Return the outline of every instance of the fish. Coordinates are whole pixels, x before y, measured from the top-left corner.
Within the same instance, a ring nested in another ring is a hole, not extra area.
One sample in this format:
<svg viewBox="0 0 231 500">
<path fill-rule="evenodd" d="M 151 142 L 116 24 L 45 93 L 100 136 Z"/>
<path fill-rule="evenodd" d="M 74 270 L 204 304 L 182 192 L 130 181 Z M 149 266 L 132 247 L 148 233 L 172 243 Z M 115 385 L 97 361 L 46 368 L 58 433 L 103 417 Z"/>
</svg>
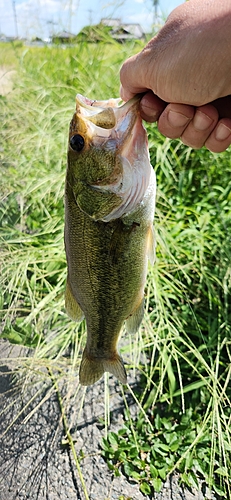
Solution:
<svg viewBox="0 0 231 500">
<path fill-rule="evenodd" d="M 79 370 L 79 383 L 84 386 L 92 385 L 106 372 L 112 374 L 123 384 L 127 384 L 127 375 L 122 358 L 118 352 L 117 346 L 124 324 L 129 335 L 135 333 L 141 324 L 144 313 L 144 291 L 148 267 L 148 258 L 153 265 L 155 254 L 155 240 L 153 230 L 153 224 L 155 205 L 156 183 L 155 173 L 150 163 L 147 134 L 142 122 L 139 110 L 140 96 L 136 96 L 124 103 L 119 98 L 99 101 L 76 94 L 76 110 L 70 123 L 65 191 L 65 223 L 64 236 L 67 266 L 67 276 L 65 294 L 65 309 L 70 318 L 75 321 L 86 320 L 87 338 Z"/>
</svg>

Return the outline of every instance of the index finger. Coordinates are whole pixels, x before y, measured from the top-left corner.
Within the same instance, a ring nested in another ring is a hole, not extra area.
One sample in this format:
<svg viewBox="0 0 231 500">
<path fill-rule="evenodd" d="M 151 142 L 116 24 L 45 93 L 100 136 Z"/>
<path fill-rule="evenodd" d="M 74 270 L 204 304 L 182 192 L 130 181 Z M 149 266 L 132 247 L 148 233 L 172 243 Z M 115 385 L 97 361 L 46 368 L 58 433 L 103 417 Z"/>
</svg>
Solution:
<svg viewBox="0 0 231 500">
<path fill-rule="evenodd" d="M 120 81 L 121 79 L 120 95 L 123 100 L 126 101 L 130 99 L 137 94 L 147 92 L 145 91 L 150 90 L 145 86 L 141 80 L 137 63 L 138 55 L 133 56 L 126 60 L 123 64 L 120 71 Z"/>
</svg>

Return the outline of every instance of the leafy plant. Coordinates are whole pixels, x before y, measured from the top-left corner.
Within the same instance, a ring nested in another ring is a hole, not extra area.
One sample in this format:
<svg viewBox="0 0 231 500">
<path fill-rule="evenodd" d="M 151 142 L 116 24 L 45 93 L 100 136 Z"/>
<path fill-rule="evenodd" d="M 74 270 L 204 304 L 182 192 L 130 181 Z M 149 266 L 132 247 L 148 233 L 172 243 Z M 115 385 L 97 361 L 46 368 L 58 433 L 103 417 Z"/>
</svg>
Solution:
<svg viewBox="0 0 231 500">
<path fill-rule="evenodd" d="M 230 461 L 226 464 L 227 468 L 220 466 L 219 455 L 219 447 L 217 446 L 214 457 L 214 451 L 210 446 L 210 436 L 203 431 L 208 423 L 209 418 L 208 411 L 203 416 L 189 407 L 183 414 L 178 401 L 179 407 L 175 404 L 167 408 L 166 405 L 155 409 L 155 417 L 148 422 L 140 416 L 134 424 L 135 436 L 131 431 L 130 423 L 126 422 L 125 426 L 118 433 L 110 432 L 107 438 L 103 438 L 102 447 L 102 453 L 106 460 L 109 468 L 117 475 L 123 473 L 131 480 L 138 482 L 141 492 L 148 495 L 153 495 L 154 491 L 160 491 L 168 476 L 175 470 L 180 473 L 181 481 L 190 488 L 199 488 L 199 481 L 205 481 L 218 495 L 226 498 L 224 483 L 227 483 Z M 212 481 L 210 475 L 210 470 L 211 460 L 215 466 Z M 226 449 L 230 451 L 230 444 L 226 441 Z"/>
</svg>

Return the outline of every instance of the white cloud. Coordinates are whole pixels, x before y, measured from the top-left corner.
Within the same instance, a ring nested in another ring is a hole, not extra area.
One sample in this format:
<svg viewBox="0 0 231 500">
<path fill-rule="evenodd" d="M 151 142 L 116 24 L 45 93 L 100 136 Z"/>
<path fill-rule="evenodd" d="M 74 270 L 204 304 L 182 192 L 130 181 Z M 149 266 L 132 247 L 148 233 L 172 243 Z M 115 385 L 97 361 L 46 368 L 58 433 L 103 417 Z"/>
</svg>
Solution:
<svg viewBox="0 0 231 500">
<path fill-rule="evenodd" d="M 37 0 L 37 3 L 33 0 L 24 0 L 24 1 L 16 4 L 16 8 L 18 27 L 19 34 L 27 37 L 28 38 L 35 35 L 42 37 L 65 28 L 68 29 L 72 15 L 73 9 L 75 9 L 80 0 L 73 0 L 71 4 L 69 0 Z"/>
<path fill-rule="evenodd" d="M 135 14 L 132 14 L 128 15 L 127 22 L 135 23 L 140 24 L 145 31 L 150 30 L 150 28 L 153 22 L 153 17 L 152 12 L 148 11 L 145 9 L 142 10 Z"/>
<path fill-rule="evenodd" d="M 38 2 L 34 2 L 34 0 L 26 0 L 16 5 L 16 8 L 18 16 L 22 16 L 24 15 L 28 16 L 30 15 L 34 16 L 34 15 L 47 18 L 50 15 L 56 15 L 63 10 L 62 8 L 62 4 L 63 4 L 62 0 L 39 0 Z"/>
</svg>

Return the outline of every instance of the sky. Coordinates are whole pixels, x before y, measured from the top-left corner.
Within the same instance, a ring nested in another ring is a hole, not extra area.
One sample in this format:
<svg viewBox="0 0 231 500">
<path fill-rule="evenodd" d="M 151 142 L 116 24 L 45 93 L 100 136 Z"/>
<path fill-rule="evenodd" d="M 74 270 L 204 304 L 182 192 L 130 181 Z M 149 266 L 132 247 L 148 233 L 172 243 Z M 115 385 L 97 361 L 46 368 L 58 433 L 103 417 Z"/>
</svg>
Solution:
<svg viewBox="0 0 231 500">
<path fill-rule="evenodd" d="M 35 36 L 46 38 L 53 34 L 65 30 L 70 32 L 76 34 L 86 25 L 99 23 L 101 19 L 107 17 L 114 18 L 118 18 L 125 23 L 139 23 L 145 32 L 151 31 L 154 20 L 154 15 L 153 0 L 0 0 L 0 33 L 9 36 L 18 36 L 30 39 Z M 184 2 L 182 0 L 159 0 L 158 4 L 158 13 L 159 19 L 165 19 L 170 12 L 178 5 Z"/>
</svg>

